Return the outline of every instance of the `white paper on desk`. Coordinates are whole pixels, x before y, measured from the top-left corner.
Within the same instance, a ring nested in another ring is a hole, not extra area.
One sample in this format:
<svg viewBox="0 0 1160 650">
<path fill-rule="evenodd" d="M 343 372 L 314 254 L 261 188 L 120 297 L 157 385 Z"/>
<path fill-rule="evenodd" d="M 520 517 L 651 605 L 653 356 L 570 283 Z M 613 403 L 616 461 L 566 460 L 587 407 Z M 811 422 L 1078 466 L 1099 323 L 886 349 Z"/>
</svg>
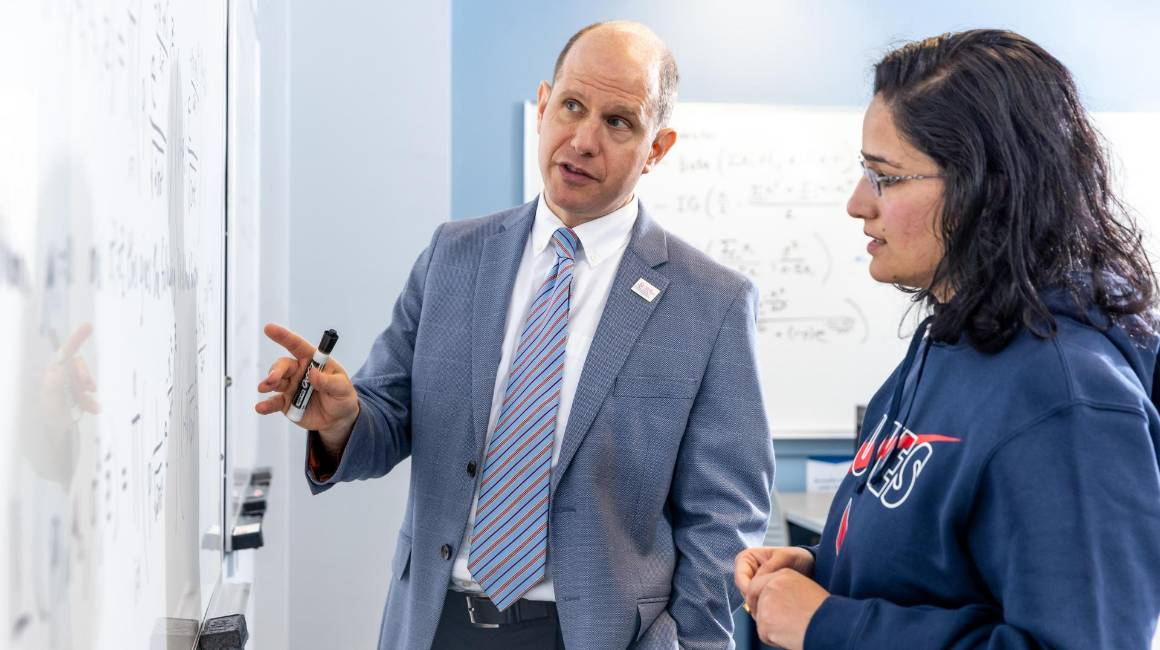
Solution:
<svg viewBox="0 0 1160 650">
<path fill-rule="evenodd" d="M 844 478 L 852 461 L 852 456 L 808 456 L 806 464 L 806 490 L 810 492 L 835 492 Z"/>
</svg>

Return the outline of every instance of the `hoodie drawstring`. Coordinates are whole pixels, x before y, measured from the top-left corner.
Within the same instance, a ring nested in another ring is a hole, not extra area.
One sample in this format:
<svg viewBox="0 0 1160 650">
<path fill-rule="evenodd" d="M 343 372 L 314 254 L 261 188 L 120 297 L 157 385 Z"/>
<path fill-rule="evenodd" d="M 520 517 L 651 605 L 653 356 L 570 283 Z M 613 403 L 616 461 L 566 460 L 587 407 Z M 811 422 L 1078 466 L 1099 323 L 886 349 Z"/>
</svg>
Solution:
<svg viewBox="0 0 1160 650">
<path fill-rule="evenodd" d="M 929 325 L 934 316 L 929 316 L 921 322 L 912 339 L 900 370 L 885 421 L 885 426 L 890 428 L 889 433 L 876 443 L 871 456 L 871 467 L 858 484 L 855 493 L 861 493 L 869 482 L 878 476 L 881 468 L 888 467 L 899 451 L 898 438 L 894 435 L 896 422 L 906 422 L 913 407 L 930 345 L 923 347 L 921 356 L 906 415 L 900 421 L 898 417 L 906 384 L 920 347 L 929 335 Z M 883 444 L 891 444 L 887 441 L 893 441 L 885 459 L 878 460 L 879 450 Z"/>
</svg>

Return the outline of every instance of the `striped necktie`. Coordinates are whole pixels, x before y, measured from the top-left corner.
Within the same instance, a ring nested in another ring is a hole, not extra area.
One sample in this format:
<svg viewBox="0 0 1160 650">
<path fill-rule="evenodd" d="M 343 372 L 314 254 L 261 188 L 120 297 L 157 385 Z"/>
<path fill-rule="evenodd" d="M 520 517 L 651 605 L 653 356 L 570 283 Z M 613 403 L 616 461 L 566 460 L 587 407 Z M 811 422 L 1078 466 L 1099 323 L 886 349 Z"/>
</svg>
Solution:
<svg viewBox="0 0 1160 650">
<path fill-rule="evenodd" d="M 544 578 L 546 566 L 550 473 L 564 363 L 575 252 L 579 244 L 576 234 L 566 227 L 554 232 L 551 242 L 557 256 L 555 264 L 538 291 L 527 316 L 511 366 L 500 411 L 488 448 L 480 485 L 468 565 L 471 574 L 501 611 L 509 606 Z"/>
</svg>

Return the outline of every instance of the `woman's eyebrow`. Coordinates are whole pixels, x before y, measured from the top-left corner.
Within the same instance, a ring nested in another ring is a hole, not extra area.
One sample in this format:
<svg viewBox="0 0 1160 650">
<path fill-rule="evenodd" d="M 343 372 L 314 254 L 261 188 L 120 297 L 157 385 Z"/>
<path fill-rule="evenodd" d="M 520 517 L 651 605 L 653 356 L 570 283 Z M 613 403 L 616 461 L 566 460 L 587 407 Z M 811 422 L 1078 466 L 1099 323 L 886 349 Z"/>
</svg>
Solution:
<svg viewBox="0 0 1160 650">
<path fill-rule="evenodd" d="M 884 157 L 862 151 L 861 154 L 864 159 L 868 161 L 878 163 L 897 168 L 901 168 L 900 165 L 890 161 Z"/>
</svg>

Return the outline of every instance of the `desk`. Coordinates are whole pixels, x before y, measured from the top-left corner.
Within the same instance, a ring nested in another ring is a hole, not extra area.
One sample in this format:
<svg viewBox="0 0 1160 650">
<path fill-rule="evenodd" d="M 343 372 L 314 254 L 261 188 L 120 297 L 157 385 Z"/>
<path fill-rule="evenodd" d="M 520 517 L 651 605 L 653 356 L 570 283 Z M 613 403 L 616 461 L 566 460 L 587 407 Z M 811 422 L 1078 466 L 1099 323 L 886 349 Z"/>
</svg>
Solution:
<svg viewBox="0 0 1160 650">
<path fill-rule="evenodd" d="M 822 533 L 834 494 L 833 492 L 780 492 L 778 496 L 782 510 L 789 527 L 790 544 L 815 544 Z"/>
</svg>

